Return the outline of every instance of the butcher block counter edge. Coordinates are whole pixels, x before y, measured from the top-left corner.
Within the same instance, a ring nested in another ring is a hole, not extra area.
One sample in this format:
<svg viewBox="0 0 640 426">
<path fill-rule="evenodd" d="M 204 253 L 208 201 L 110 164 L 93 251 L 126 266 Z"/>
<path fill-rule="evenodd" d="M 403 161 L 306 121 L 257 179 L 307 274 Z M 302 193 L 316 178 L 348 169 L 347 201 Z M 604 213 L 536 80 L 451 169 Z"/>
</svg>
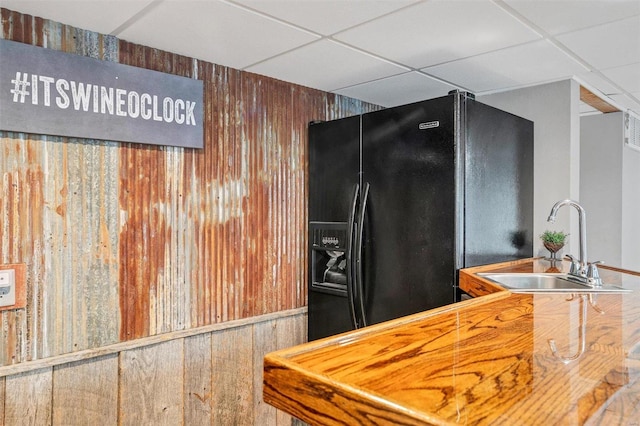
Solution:
<svg viewBox="0 0 640 426">
<path fill-rule="evenodd" d="M 342 339 L 345 343 L 387 330 L 430 318 L 455 309 L 468 308 L 508 297 L 512 294 L 507 291 L 499 291 L 480 298 L 471 299 L 371 326 L 358 331 L 353 331 L 284 349 L 267 354 L 264 359 L 263 397 L 265 402 L 311 424 L 350 424 L 347 420 L 337 421 L 338 417 L 344 419 L 349 414 L 335 404 L 336 396 L 349 405 L 349 411 L 354 410 L 361 414 L 365 413 L 372 423 L 378 425 L 450 425 L 454 424 L 424 412 L 419 412 L 397 404 L 393 404 L 381 395 L 375 395 L 370 390 L 364 391 L 303 368 L 289 359 L 294 357 L 326 346 L 340 344 Z M 326 392 L 332 392 L 332 401 L 326 400 Z"/>
</svg>

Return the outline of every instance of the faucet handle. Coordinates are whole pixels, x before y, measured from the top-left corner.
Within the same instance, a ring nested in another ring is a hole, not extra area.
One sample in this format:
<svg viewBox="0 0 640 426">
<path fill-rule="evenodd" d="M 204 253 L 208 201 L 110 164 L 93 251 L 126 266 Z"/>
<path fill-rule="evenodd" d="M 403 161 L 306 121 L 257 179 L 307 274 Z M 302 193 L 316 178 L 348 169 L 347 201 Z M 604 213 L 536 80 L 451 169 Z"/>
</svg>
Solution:
<svg viewBox="0 0 640 426">
<path fill-rule="evenodd" d="M 579 273 L 580 269 L 580 261 L 570 254 L 565 254 L 565 259 L 571 260 L 571 264 L 569 274 L 571 274 L 575 275 Z"/>
<path fill-rule="evenodd" d="M 597 266 L 599 264 L 603 264 L 603 261 L 597 261 L 588 263 L 587 274 L 587 279 L 589 283 L 595 286 L 602 286 L 602 281 L 599 275 L 599 272 Z"/>
</svg>

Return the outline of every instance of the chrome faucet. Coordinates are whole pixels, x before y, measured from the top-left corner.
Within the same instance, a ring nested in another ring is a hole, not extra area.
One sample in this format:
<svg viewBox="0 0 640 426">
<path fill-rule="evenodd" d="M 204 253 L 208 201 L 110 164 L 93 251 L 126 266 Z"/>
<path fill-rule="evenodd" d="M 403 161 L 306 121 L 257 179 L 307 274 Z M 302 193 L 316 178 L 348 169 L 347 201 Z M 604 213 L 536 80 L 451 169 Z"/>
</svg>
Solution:
<svg viewBox="0 0 640 426">
<path fill-rule="evenodd" d="M 575 207 L 579 214 L 579 259 L 576 259 L 572 256 L 568 255 L 572 262 L 570 274 L 579 278 L 583 281 L 595 286 L 600 286 L 602 283 L 596 265 L 601 261 L 589 263 L 587 258 L 586 235 L 586 214 L 585 210 L 581 205 L 574 201 L 569 199 L 565 199 L 554 204 L 547 220 L 549 222 L 554 222 L 558 211 L 560 207 L 567 205 Z"/>
<path fill-rule="evenodd" d="M 565 199 L 554 204 L 547 220 L 549 222 L 555 222 L 557 212 L 560 207 L 567 205 L 575 207 L 579 214 L 579 230 L 580 234 L 579 247 L 579 269 L 576 271 L 577 275 L 586 275 L 587 261 L 586 234 L 586 213 L 583 207 L 575 201 L 569 199 Z"/>
</svg>

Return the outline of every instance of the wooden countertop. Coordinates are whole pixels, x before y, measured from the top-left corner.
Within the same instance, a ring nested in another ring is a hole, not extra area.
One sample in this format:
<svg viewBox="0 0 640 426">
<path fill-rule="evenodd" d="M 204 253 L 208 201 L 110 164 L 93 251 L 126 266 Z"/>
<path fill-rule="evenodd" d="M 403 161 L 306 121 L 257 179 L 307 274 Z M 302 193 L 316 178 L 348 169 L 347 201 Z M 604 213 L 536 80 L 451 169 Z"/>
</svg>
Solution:
<svg viewBox="0 0 640 426">
<path fill-rule="evenodd" d="M 460 286 L 472 294 L 484 296 L 268 354 L 264 360 L 264 401 L 311 424 L 348 425 L 503 424 L 507 425 L 574 424 L 639 424 L 640 409 L 640 273 L 601 268 L 601 275 L 605 282 L 616 283 L 634 291 L 630 293 L 569 296 L 565 294 L 513 294 L 475 275 L 479 272 L 549 272 L 550 263 L 539 258 L 461 270 Z M 550 341 L 556 345 L 557 353 L 552 352 Z M 567 265 L 556 266 L 561 270 Z"/>
</svg>

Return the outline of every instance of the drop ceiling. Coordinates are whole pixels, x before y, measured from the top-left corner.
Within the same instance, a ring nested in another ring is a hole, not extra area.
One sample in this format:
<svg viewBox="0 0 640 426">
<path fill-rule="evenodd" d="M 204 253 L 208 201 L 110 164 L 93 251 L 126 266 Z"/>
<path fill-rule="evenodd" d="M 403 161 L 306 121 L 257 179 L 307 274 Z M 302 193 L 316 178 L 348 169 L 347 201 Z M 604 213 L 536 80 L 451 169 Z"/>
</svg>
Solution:
<svg viewBox="0 0 640 426">
<path fill-rule="evenodd" d="M 572 78 L 619 110 L 630 110 L 640 116 L 640 0 L 229 0 L 0 0 L 1 7 L 54 20 L 80 28 L 113 35 L 121 39 L 355 98 L 388 107 L 443 95 L 455 88 L 480 95 Z M 592 107 L 583 104 L 582 113 L 596 112 Z"/>
</svg>

